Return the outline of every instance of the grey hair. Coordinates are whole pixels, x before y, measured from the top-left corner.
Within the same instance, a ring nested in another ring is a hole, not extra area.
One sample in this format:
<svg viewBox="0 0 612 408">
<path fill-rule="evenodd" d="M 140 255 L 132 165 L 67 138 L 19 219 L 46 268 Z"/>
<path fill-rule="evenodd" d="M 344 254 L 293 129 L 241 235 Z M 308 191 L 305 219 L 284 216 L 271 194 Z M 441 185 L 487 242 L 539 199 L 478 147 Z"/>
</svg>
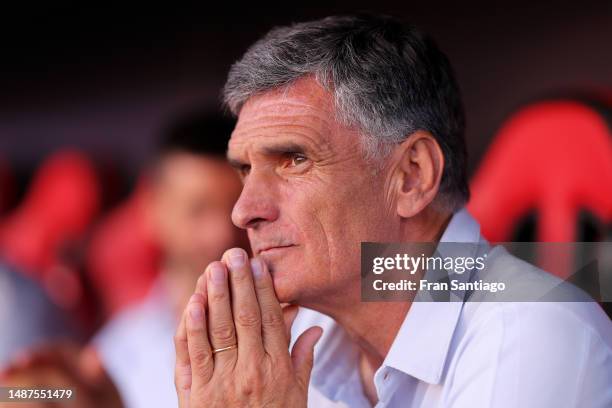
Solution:
<svg viewBox="0 0 612 408">
<path fill-rule="evenodd" d="M 234 115 L 238 115 L 242 106 L 252 96 L 290 85 L 299 78 L 311 75 L 332 94 L 338 118 L 344 125 L 356 127 L 361 133 L 366 157 L 381 162 L 400 143 L 417 130 L 428 130 L 436 139 L 444 155 L 445 161 L 438 202 L 452 212 L 465 204 L 469 198 L 466 167 L 467 157 L 464 134 L 465 120 L 458 86 L 447 58 L 437 47 L 432 39 L 414 27 L 385 16 L 360 15 L 356 16 L 337 16 L 275 28 L 251 46 L 239 61 L 232 65 L 223 92 L 224 102 Z"/>
</svg>

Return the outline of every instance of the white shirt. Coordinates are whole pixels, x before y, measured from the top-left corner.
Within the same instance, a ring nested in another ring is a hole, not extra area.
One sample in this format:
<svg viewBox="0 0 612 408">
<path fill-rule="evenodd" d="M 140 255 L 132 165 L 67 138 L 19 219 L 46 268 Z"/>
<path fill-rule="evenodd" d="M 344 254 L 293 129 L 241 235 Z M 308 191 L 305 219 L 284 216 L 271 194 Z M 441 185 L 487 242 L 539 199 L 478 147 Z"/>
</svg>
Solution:
<svg viewBox="0 0 612 408">
<path fill-rule="evenodd" d="M 596 303 L 579 302 L 413 302 L 382 365 L 375 373 L 374 382 L 379 402 L 375 407 L 498 407 L 502 408 L 531 407 L 612 407 L 612 323 Z M 333 319 L 312 310 L 301 309 L 292 329 L 292 341 L 307 328 L 315 325 L 322 326 L 324 333 L 315 350 L 315 360 L 310 382 L 308 406 L 313 408 L 336 407 L 371 407 L 364 394 L 359 374 L 359 351 L 347 334 Z M 441 242 L 487 242 L 481 237 L 479 225 L 465 209 L 454 215 L 442 237 Z"/>
<path fill-rule="evenodd" d="M 178 407 L 178 401 L 174 385 L 174 375 L 175 353 L 173 338 L 178 322 L 173 314 L 167 297 L 159 280 L 144 300 L 130 307 L 113 318 L 96 336 L 93 342 L 100 354 L 106 370 L 117 387 L 126 408 Z"/>
</svg>

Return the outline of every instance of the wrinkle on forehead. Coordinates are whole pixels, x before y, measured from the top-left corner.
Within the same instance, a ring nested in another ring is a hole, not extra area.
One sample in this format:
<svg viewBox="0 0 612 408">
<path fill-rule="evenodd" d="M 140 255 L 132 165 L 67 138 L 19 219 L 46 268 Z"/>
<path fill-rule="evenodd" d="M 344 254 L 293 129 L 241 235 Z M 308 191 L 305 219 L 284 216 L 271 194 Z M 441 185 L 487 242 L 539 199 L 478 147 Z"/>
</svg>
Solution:
<svg viewBox="0 0 612 408">
<path fill-rule="evenodd" d="M 280 87 L 255 95 L 248 99 L 242 109 L 250 105 L 255 105 L 259 108 L 264 107 L 267 99 L 272 98 L 289 106 L 292 104 L 312 107 L 332 113 L 334 105 L 331 93 L 324 88 L 311 76 L 305 76 L 285 86 Z"/>
<path fill-rule="evenodd" d="M 332 95 L 326 90 L 312 77 L 304 77 L 287 86 L 269 91 L 249 98 L 242 108 L 236 126 L 229 143 L 230 147 L 236 147 L 245 144 L 247 138 L 254 136 L 269 136 L 285 134 L 289 136 L 296 135 L 304 137 L 321 148 L 331 151 L 330 135 L 342 130 L 346 131 L 336 120 Z"/>
</svg>

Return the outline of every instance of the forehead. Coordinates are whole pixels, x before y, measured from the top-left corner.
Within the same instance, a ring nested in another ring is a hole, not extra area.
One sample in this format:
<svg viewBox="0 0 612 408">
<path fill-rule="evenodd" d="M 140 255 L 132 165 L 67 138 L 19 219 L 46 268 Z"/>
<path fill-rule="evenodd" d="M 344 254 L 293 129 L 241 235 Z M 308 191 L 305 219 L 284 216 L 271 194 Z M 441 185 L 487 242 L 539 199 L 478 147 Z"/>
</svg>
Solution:
<svg viewBox="0 0 612 408">
<path fill-rule="evenodd" d="M 224 159 L 212 156 L 198 155 L 181 152 L 175 152 L 167 155 L 159 164 L 155 179 L 158 185 L 160 185 L 166 189 L 179 190 L 192 189 L 207 190 L 214 192 L 220 191 L 224 192 L 233 190 L 239 183 L 235 174 Z M 225 187 L 220 189 L 221 186 Z"/>
<path fill-rule="evenodd" d="M 298 137 L 306 142 L 315 143 L 319 145 L 328 145 L 332 143 L 331 136 L 337 132 L 339 126 L 336 122 L 332 95 L 311 78 L 302 78 L 289 86 L 269 91 L 249 98 L 241 109 L 236 126 L 229 143 L 230 152 L 249 146 L 253 143 L 285 137 Z"/>
</svg>

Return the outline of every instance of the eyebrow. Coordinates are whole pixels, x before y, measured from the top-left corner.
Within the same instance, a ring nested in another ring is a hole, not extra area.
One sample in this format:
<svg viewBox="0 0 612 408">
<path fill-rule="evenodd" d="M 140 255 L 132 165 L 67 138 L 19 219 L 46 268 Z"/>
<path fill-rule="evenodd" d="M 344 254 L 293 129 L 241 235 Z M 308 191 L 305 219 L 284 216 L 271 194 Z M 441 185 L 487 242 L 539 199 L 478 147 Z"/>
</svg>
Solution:
<svg viewBox="0 0 612 408">
<path fill-rule="evenodd" d="M 303 145 L 293 142 L 278 142 L 271 145 L 263 147 L 261 150 L 262 153 L 266 155 L 276 156 L 291 153 L 299 153 L 304 154 L 307 149 Z M 242 161 L 238 159 L 231 157 L 228 150 L 227 159 L 229 163 L 233 168 L 240 169 L 249 164 Z"/>
<path fill-rule="evenodd" d="M 290 153 L 305 153 L 305 149 L 303 145 L 293 142 L 280 142 L 269 146 L 265 146 L 262 150 L 264 154 L 271 155 L 276 155 Z"/>
<path fill-rule="evenodd" d="M 226 154 L 229 165 L 235 169 L 239 170 L 243 168 L 244 166 L 248 166 L 248 164 L 242 161 L 235 158 L 229 156 L 229 152 Z"/>
</svg>

